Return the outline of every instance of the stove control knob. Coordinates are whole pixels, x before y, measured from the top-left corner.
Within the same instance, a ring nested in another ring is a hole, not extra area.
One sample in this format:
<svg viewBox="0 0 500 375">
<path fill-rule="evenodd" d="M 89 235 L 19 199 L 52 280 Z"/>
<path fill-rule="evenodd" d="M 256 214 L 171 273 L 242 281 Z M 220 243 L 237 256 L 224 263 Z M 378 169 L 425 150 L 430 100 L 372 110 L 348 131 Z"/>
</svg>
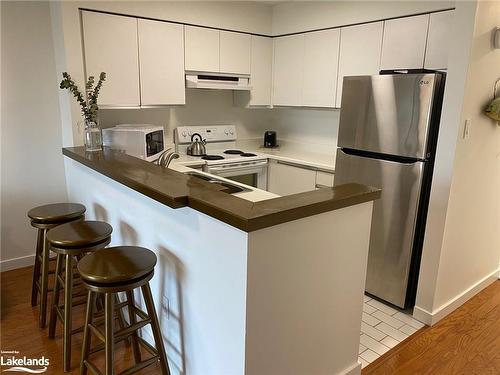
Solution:
<svg viewBox="0 0 500 375">
<path fill-rule="evenodd" d="M 186 137 L 187 136 L 187 132 L 185 131 L 183 131 L 182 134 L 183 137 Z"/>
<path fill-rule="evenodd" d="M 234 131 L 231 129 L 230 128 L 229 133 L 230 135 L 234 135 Z"/>
<path fill-rule="evenodd" d="M 225 129 L 224 131 L 225 135 L 229 135 L 229 133 L 228 129 Z"/>
<path fill-rule="evenodd" d="M 191 136 L 192 134 L 192 132 L 190 131 L 188 131 L 188 135 Z"/>
</svg>

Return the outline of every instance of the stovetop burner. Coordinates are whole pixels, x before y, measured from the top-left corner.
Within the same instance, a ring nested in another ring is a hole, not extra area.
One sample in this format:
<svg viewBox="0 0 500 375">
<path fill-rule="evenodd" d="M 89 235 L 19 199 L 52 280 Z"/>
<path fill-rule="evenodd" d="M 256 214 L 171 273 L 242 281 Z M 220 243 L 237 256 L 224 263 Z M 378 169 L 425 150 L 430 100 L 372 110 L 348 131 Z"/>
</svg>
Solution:
<svg viewBox="0 0 500 375">
<path fill-rule="evenodd" d="M 206 156 L 202 156 L 201 159 L 206 160 L 220 160 L 224 159 L 224 157 L 219 155 L 204 155 Z"/>
<path fill-rule="evenodd" d="M 244 153 L 244 152 L 240 150 L 230 149 L 229 150 L 225 150 L 224 153 L 225 154 L 236 155 L 240 155 Z"/>
<path fill-rule="evenodd" d="M 244 152 L 240 154 L 240 156 L 245 157 L 252 157 L 257 156 L 257 155 L 253 153 Z"/>
</svg>

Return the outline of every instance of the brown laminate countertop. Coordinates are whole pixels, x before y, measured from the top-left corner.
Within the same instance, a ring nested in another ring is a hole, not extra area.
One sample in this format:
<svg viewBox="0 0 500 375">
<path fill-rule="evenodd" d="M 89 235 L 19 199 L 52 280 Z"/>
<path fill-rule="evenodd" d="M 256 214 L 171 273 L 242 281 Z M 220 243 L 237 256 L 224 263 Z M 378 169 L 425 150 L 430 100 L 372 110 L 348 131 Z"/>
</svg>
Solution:
<svg viewBox="0 0 500 375">
<path fill-rule="evenodd" d="M 226 193 L 221 185 L 212 184 L 198 178 L 169 169 L 165 169 L 145 161 L 108 148 L 98 152 L 86 152 L 83 146 L 82 147 L 63 148 L 62 152 L 66 156 L 128 187 L 172 208 L 190 207 L 247 232 L 253 231 L 321 213 L 377 199 L 380 197 L 380 189 L 358 184 L 346 184 L 331 188 L 327 188 L 255 202 L 249 201 Z"/>
</svg>

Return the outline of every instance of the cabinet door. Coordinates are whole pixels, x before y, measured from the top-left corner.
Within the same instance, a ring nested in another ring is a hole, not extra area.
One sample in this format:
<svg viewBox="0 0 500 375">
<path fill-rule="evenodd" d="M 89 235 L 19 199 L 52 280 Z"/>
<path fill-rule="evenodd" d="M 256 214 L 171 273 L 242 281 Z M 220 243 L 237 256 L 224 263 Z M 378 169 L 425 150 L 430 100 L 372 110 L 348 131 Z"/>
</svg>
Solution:
<svg viewBox="0 0 500 375">
<path fill-rule="evenodd" d="M 427 69 L 447 69 L 448 50 L 451 25 L 453 17 L 453 11 L 447 11 L 445 12 L 434 13 L 430 15 L 425 62 L 424 67 Z"/>
<path fill-rule="evenodd" d="M 185 104 L 184 61 L 184 33 L 182 25 L 139 19 L 138 24 L 140 67 L 141 101 L 141 105 L 166 105 Z"/>
<path fill-rule="evenodd" d="M 340 33 L 339 29 L 305 33 L 304 38 L 304 57 L 302 95 L 301 106 L 322 107 L 334 107 L 337 84 L 338 62 L 340 38 Z"/>
<path fill-rule="evenodd" d="M 219 30 L 190 26 L 185 26 L 185 69 L 191 71 L 214 72 L 219 72 Z"/>
<path fill-rule="evenodd" d="M 384 26 L 384 31 L 381 62 L 381 69 L 400 69 L 423 68 L 427 33 L 429 18 L 429 14 L 385 21 Z"/>
<path fill-rule="evenodd" d="M 84 11 L 82 15 L 83 21 L 83 31 L 86 75 L 98 77 L 103 70 L 107 76 L 99 96 L 98 103 L 102 106 L 140 106 L 138 53 L 137 36 L 137 19 L 133 18 Z"/>
<path fill-rule="evenodd" d="M 353 75 L 374 75 L 379 73 L 381 49 L 382 48 L 383 22 L 377 22 L 375 23 L 346 27 L 341 29 L 340 45 L 339 68 L 338 81 L 336 99 L 336 107 L 340 109 L 342 95 L 343 77 Z"/>
<path fill-rule="evenodd" d="M 251 57 L 251 83 L 252 89 L 250 93 L 250 106 L 271 106 L 272 68 L 273 46 L 273 42 L 272 38 L 256 36 L 252 36 Z"/>
<path fill-rule="evenodd" d="M 273 162 L 270 162 L 268 170 L 268 191 L 275 194 L 282 196 L 315 190 L 316 175 L 316 171 L 290 165 Z"/>
<path fill-rule="evenodd" d="M 223 73 L 250 74 L 251 52 L 251 36 L 248 34 L 224 31 L 220 31 L 220 72 Z"/>
<path fill-rule="evenodd" d="M 316 186 L 317 188 L 326 187 L 333 187 L 334 185 L 334 174 L 320 171 L 316 171 Z"/>
<path fill-rule="evenodd" d="M 273 77 L 273 104 L 285 106 L 301 106 L 301 99 L 303 76 L 304 48 L 304 34 L 298 35 L 280 37 L 274 39 L 274 54 Z"/>
</svg>

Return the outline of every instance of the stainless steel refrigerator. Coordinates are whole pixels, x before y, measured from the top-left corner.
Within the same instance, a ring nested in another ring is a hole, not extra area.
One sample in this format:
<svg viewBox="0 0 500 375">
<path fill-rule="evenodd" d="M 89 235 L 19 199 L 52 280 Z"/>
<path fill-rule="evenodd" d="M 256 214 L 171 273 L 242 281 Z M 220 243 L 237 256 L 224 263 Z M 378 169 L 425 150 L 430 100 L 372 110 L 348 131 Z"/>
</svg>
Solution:
<svg viewBox="0 0 500 375">
<path fill-rule="evenodd" d="M 387 74 L 372 76 L 353 76 L 344 78 L 335 173 L 335 185 L 356 182 L 382 188 L 381 199 L 374 202 L 366 282 L 366 292 L 402 308 L 411 307 L 414 303 L 424 232 L 441 108 L 445 73 L 420 73 L 416 74 Z"/>
</svg>

